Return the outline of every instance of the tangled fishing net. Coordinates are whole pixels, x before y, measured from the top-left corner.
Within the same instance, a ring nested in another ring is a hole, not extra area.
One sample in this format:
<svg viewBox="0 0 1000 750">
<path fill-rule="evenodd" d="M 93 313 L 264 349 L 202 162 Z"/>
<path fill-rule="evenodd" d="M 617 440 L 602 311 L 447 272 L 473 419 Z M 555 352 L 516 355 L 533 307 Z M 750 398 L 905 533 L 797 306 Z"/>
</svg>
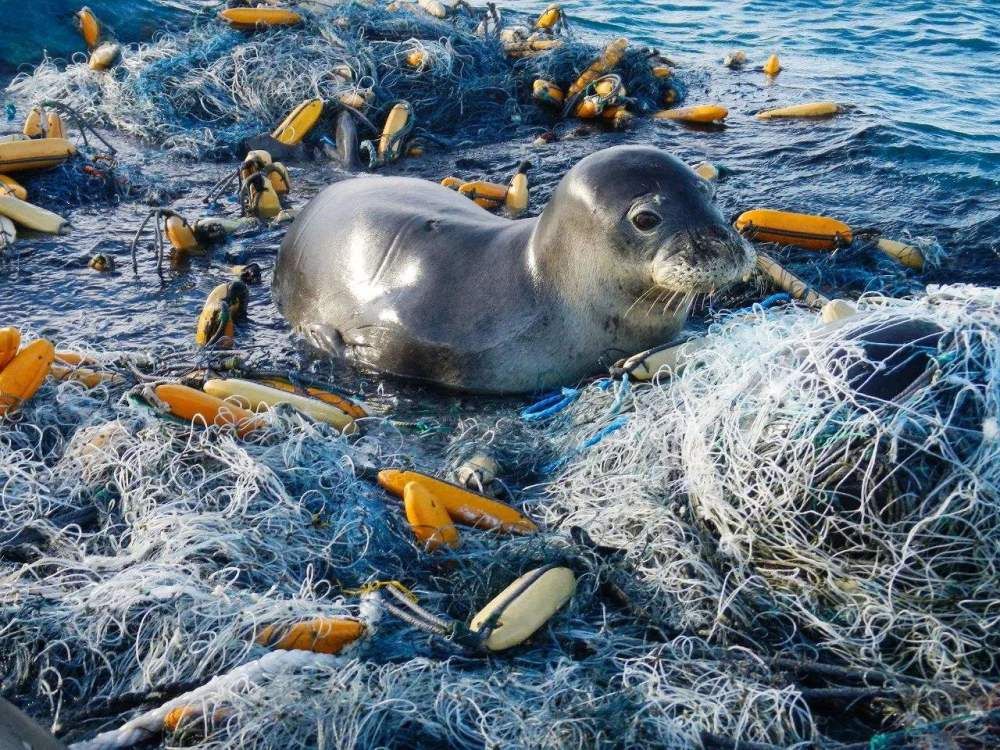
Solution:
<svg viewBox="0 0 1000 750">
<path fill-rule="evenodd" d="M 120 64 L 107 73 L 91 71 L 83 59 L 64 65 L 48 57 L 31 72 L 18 75 L 7 92 L 26 106 L 43 99 L 58 100 L 79 110 L 89 121 L 188 156 L 222 155 L 234 152 L 242 139 L 272 130 L 288 112 L 305 99 L 319 97 L 335 101 L 342 95 L 369 91 L 374 101 L 364 112 L 379 126 L 395 100 L 409 100 L 417 117 L 415 134 L 445 145 L 496 141 L 508 137 L 523 123 L 550 127 L 555 117 L 531 101 L 532 80 L 548 76 L 567 86 L 600 51 L 600 46 L 568 37 L 559 48 L 533 57 L 510 59 L 496 35 L 477 35 L 476 28 L 485 10 L 472 13 L 460 9 L 452 19 L 440 20 L 415 7 L 397 11 L 351 2 L 327 10 L 303 11 L 304 25 L 249 34 L 229 29 L 221 21 L 205 19 L 188 31 L 162 33 L 153 42 L 125 46 Z M 647 63 L 649 49 L 632 47 L 621 64 L 626 84 L 639 112 L 653 109 L 673 81 L 654 78 Z M 414 67 L 406 58 L 412 52 L 423 52 L 422 62 Z"/>
<path fill-rule="evenodd" d="M 514 492 L 545 531 L 528 537 L 464 531 L 460 548 L 427 554 L 415 543 L 396 500 L 367 478 L 373 467 L 409 465 L 420 440 L 386 417 L 365 419 L 362 434 L 348 437 L 284 408 L 267 413 L 267 428 L 241 440 L 228 430 L 175 424 L 121 397 L 124 387 L 51 382 L 0 433 L 0 675 L 3 690 L 81 748 L 118 747 L 151 740 L 219 748 L 344 746 L 730 747 L 735 740 L 777 747 L 855 740 L 888 728 L 938 722 L 964 741 L 989 743 L 997 673 L 998 430 L 1000 297 L 994 290 L 951 286 L 916 300 L 864 299 L 858 315 L 829 330 L 799 308 L 736 315 L 714 327 L 682 375 L 650 385 L 592 384 L 547 423 L 511 431 L 509 459 L 524 476 L 549 465 L 550 482 Z M 522 572 L 547 563 L 569 565 L 580 582 L 574 598 L 528 645 L 490 658 L 414 628 L 385 609 L 378 585 L 401 580 L 431 613 L 464 622 Z M 846 361 L 857 332 L 903 318 L 930 321 L 944 332 L 928 354 L 929 369 L 892 402 L 859 395 Z M 272 650 L 255 637 L 263 629 L 318 617 L 358 617 L 367 627 L 363 638 L 338 655 Z M 459 419 L 446 454 L 502 442 L 508 415 L 491 428 Z M 860 700 L 871 712 L 850 724 L 841 712 Z M 164 727 L 164 717 L 174 710 L 190 711 L 189 720 Z"/>
</svg>

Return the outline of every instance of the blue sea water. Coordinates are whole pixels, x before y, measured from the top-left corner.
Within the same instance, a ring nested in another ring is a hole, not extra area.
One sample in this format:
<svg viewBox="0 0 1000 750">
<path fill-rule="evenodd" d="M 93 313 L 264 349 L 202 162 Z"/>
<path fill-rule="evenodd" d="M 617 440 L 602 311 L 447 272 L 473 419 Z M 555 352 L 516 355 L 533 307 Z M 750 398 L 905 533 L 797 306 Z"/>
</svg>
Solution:
<svg viewBox="0 0 1000 750">
<path fill-rule="evenodd" d="M 1000 280 L 1000 80 L 995 69 L 1000 56 L 1000 14 L 996 2 L 933 3 L 922 0 L 843 2 L 714 1 L 677 3 L 625 0 L 598 3 L 573 0 L 562 3 L 574 32 L 599 44 L 618 34 L 658 49 L 674 62 L 689 104 L 718 101 L 731 110 L 725 129 L 701 130 L 640 117 L 629 131 L 569 139 L 542 150 L 530 148 L 533 133 L 519 131 L 497 144 L 473 145 L 406 160 L 385 170 L 435 178 L 456 173 L 505 181 L 520 158 L 533 159 L 531 212 L 539 211 L 561 175 L 579 158 L 596 149 L 622 142 L 653 143 L 691 162 L 706 159 L 725 169 L 717 197 L 729 216 L 759 205 L 836 216 L 856 227 L 877 227 L 890 237 L 912 237 L 940 245 L 945 254 L 939 266 L 917 273 L 859 245 L 831 255 L 785 250 L 779 256 L 798 273 L 828 295 L 856 296 L 866 291 L 915 294 L 930 283 L 970 282 L 995 286 Z M 77 230 L 64 239 L 28 238 L 19 244 L 32 258 L 0 271 L 0 319 L 32 323 L 56 334 L 88 335 L 106 344 L 149 345 L 189 339 L 191 323 L 206 293 L 225 275 L 221 252 L 170 275 L 159 287 L 126 274 L 99 277 L 77 261 L 100 247 L 126 265 L 128 243 L 148 205 L 127 201 L 64 207 Z M 78 3 L 67 0 L 39 0 L 10 15 L 0 33 L 0 85 L 43 58 L 81 59 L 82 48 L 70 18 Z M 220 39 L 232 34 L 213 19 L 220 4 L 201 0 L 94 0 L 90 4 L 124 42 L 151 41 L 161 30 L 217 25 Z M 124 165 L 163 191 L 163 203 L 190 216 L 205 212 L 199 199 L 230 164 L 180 162 L 157 153 L 156 147 L 119 137 Z M 265 285 L 254 290 L 255 325 L 245 333 L 247 343 L 289 351 L 289 331 L 271 302 Z M 847 114 L 824 120 L 761 122 L 752 116 L 762 108 L 828 98 L 849 105 Z M 339 173 L 329 164 L 293 165 L 298 207 Z M 230 244 L 254 252 L 268 265 L 280 241 L 281 229 Z M 520 0 L 500 4 L 513 15 L 538 13 L 548 3 Z M 721 66 L 725 52 L 743 48 L 750 60 L 743 72 Z M 784 69 L 773 81 L 757 70 L 771 52 L 779 53 Z M 6 97 L 18 112 L 5 129 L 15 128 L 29 103 Z M 96 310 L 103 322 L 97 330 L 86 330 Z"/>
</svg>

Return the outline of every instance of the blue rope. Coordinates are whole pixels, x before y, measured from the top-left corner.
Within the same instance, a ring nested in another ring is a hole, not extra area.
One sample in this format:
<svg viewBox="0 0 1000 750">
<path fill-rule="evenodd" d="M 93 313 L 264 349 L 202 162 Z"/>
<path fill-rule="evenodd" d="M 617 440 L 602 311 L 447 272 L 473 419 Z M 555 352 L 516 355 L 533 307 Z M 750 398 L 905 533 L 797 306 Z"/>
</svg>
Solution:
<svg viewBox="0 0 1000 750">
<path fill-rule="evenodd" d="M 563 388 L 560 393 L 550 395 L 522 410 L 521 416 L 525 421 L 532 422 L 540 421 L 550 418 L 572 404 L 580 396 L 580 390 L 572 388 Z"/>
<path fill-rule="evenodd" d="M 628 417 L 620 415 L 611 422 L 589 438 L 584 441 L 576 448 L 568 452 L 559 458 L 547 463 L 541 467 L 541 471 L 546 474 L 551 474 L 566 464 L 570 459 L 601 442 L 606 436 L 616 431 L 628 423 Z"/>
</svg>

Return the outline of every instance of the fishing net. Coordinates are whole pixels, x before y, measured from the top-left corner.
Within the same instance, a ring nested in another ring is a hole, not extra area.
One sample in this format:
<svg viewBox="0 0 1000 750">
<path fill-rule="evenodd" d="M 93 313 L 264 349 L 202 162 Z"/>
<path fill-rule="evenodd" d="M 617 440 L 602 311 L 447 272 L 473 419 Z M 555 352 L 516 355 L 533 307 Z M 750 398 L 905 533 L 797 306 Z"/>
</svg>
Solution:
<svg viewBox="0 0 1000 750">
<path fill-rule="evenodd" d="M 508 58 L 498 37 L 475 34 L 483 9 L 472 14 L 460 8 L 454 17 L 442 21 L 417 8 L 394 11 L 358 3 L 345 3 L 332 9 L 303 12 L 306 21 L 300 26 L 247 34 L 227 28 L 221 21 L 204 19 L 187 31 L 161 33 L 153 42 L 124 46 L 120 64 L 108 73 L 91 71 L 83 59 L 64 65 L 47 57 L 33 71 L 16 76 L 7 93 L 25 106 L 42 99 L 54 99 L 76 108 L 89 121 L 188 156 L 230 155 L 244 138 L 270 131 L 301 101 L 315 97 L 336 101 L 340 95 L 370 91 L 374 101 L 364 112 L 379 127 L 394 101 L 409 100 L 417 117 L 415 134 L 447 144 L 494 142 L 508 137 L 522 124 L 550 127 L 556 116 L 530 101 L 533 78 L 546 75 L 566 87 L 600 51 L 600 45 L 569 38 L 554 51 L 518 60 Z M 655 79 L 649 69 L 647 49 L 632 47 L 621 64 L 626 86 L 640 112 L 652 109 L 675 84 L 669 79 Z M 422 62 L 414 66 L 406 58 L 412 52 L 423 52 Z"/>
<path fill-rule="evenodd" d="M 652 610 L 669 630 L 695 631 L 710 639 L 814 652 L 853 668 L 875 667 L 948 697 L 984 695 L 997 681 L 997 548 L 1000 523 L 997 498 L 1000 298 L 994 290 L 965 287 L 933 288 L 918 300 L 862 299 L 859 315 L 825 330 L 815 315 L 794 311 L 738 315 L 714 327 L 681 376 L 623 394 L 617 389 L 588 388 L 551 429 L 560 451 L 575 451 L 590 436 L 605 430 L 602 442 L 571 460 L 533 511 L 555 525 L 582 527 L 599 542 L 622 550 L 640 575 Z M 870 363 L 858 339 L 898 324 L 900 320 L 926 320 L 944 330 L 928 344 L 927 371 L 897 398 L 865 397 L 855 383 L 860 368 L 876 381 L 899 364 Z M 909 708 L 934 714 L 931 700 Z M 621 429 L 605 431 L 617 419 Z"/>
<path fill-rule="evenodd" d="M 987 710 L 996 679 L 997 429 L 999 297 L 993 290 L 947 286 L 914 300 L 862 299 L 858 316 L 823 330 L 813 313 L 794 308 L 742 312 L 718 323 L 683 374 L 647 386 L 599 381 L 562 397 L 533 422 L 508 409 L 499 419 L 458 413 L 421 433 L 383 416 L 364 420 L 362 434 L 345 437 L 284 407 L 267 413 L 267 427 L 242 440 L 226 429 L 178 425 L 122 397 L 127 386 L 48 382 L 18 416 L 0 426 L 0 677 L 4 690 L 81 747 L 125 746 L 141 739 L 221 748 L 342 746 L 729 747 L 735 740 L 780 747 L 845 737 L 844 704 L 868 701 L 879 720 L 860 721 L 855 738 L 888 726 L 945 720 L 959 738 L 992 730 L 950 719 Z M 409 531 L 399 503 L 367 478 L 374 467 L 410 465 L 410 456 L 423 455 L 419 467 L 440 474 L 467 456 L 471 446 L 490 452 L 506 444 L 504 476 L 544 531 L 527 537 L 464 529 L 458 549 L 424 553 Z M 387 610 L 378 582 L 402 581 L 431 613 L 464 622 L 525 570 L 552 563 L 570 566 L 579 580 L 573 600 L 526 647 L 488 657 L 414 628 Z M 846 361 L 863 357 L 856 335 L 902 318 L 929 321 L 943 331 L 927 358 L 928 370 L 892 402 L 860 394 Z M 256 642 L 262 628 L 320 617 L 361 618 L 366 636 L 340 655 L 274 651 Z M 189 720 L 164 730 L 163 717 L 175 707 L 190 711 Z M 546 484 L 523 488 L 523 479 L 548 473 Z"/>
</svg>

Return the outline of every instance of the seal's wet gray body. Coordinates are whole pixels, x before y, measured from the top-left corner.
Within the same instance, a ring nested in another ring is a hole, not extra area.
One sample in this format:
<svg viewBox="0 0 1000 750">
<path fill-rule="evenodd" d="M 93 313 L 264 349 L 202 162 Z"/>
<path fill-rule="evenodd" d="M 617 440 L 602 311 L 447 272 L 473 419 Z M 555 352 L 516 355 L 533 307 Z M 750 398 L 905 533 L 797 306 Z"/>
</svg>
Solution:
<svg viewBox="0 0 1000 750">
<path fill-rule="evenodd" d="M 587 157 L 565 176 L 541 217 L 513 221 L 492 215 L 450 189 L 418 179 L 361 177 L 334 184 L 315 197 L 298 216 L 282 243 L 273 284 L 282 313 L 319 347 L 380 371 L 469 391 L 501 393 L 534 391 L 574 381 L 594 372 L 621 353 L 638 351 L 671 338 L 684 325 L 689 291 L 729 280 L 747 265 L 743 247 L 723 222 L 700 179 L 673 157 L 647 147 L 617 147 Z M 645 201 L 665 216 L 655 229 L 640 232 L 632 226 L 637 201 Z M 653 265 L 679 284 L 670 293 L 674 305 L 662 302 L 668 288 L 637 305 L 638 299 L 655 288 Z"/>
</svg>

